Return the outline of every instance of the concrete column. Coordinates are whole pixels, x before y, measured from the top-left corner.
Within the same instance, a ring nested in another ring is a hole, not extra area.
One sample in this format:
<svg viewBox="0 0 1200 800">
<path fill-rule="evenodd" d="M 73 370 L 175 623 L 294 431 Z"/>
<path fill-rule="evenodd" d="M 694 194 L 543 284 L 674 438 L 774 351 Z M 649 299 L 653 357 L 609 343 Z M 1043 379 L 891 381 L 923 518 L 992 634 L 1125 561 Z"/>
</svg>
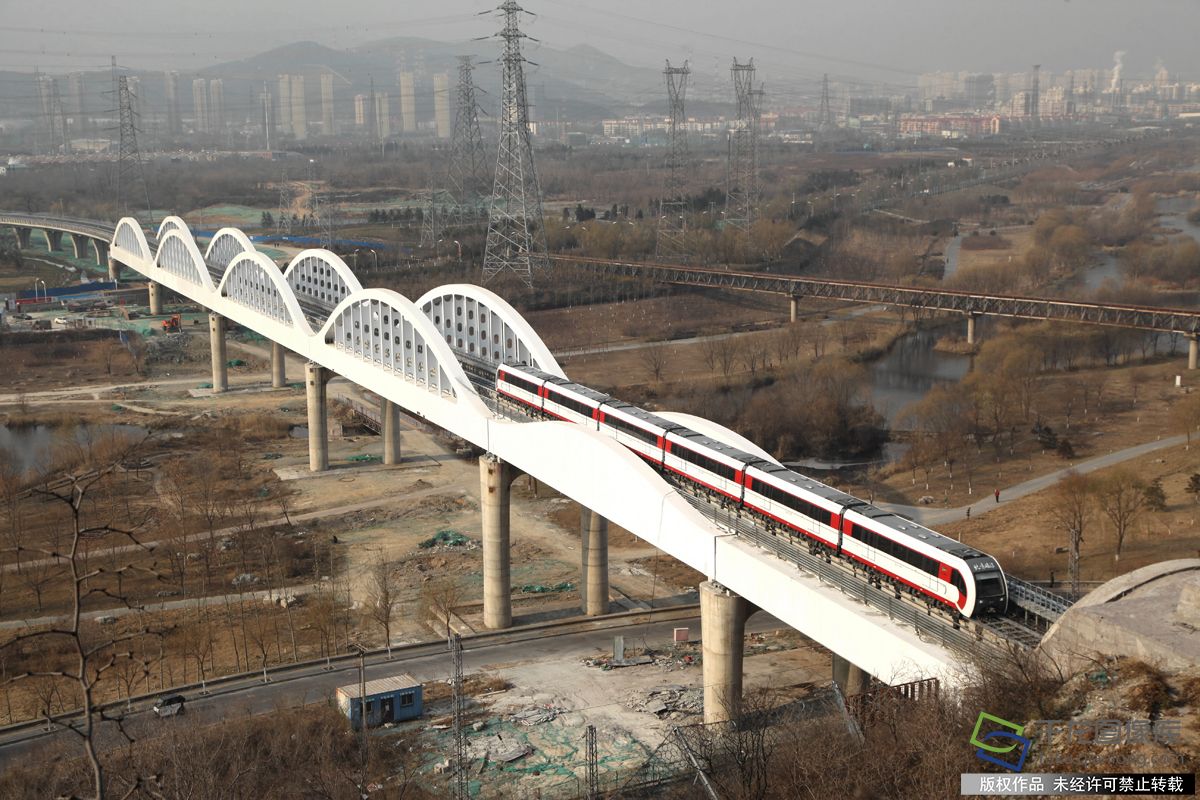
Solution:
<svg viewBox="0 0 1200 800">
<path fill-rule="evenodd" d="M 384 442 L 384 448 L 383 463 L 387 465 L 393 465 L 401 463 L 401 444 L 398 406 L 390 400 L 384 400 L 381 411 L 382 417 L 382 435 Z"/>
<path fill-rule="evenodd" d="M 798 297 L 793 296 L 789 298 L 789 312 L 790 322 L 795 323 L 798 318 Z"/>
<path fill-rule="evenodd" d="M 494 455 L 488 454 L 480 458 L 483 565 L 484 596 L 483 601 L 484 625 L 491 630 L 512 627 L 510 563 L 510 487 L 512 476 L 511 466 Z"/>
<path fill-rule="evenodd" d="M 225 334 L 225 319 L 217 313 L 209 313 L 209 325 L 212 371 L 212 392 L 217 393 L 228 391 L 228 371 Z"/>
<path fill-rule="evenodd" d="M 310 362 L 306 364 L 306 375 L 309 453 L 310 471 L 318 472 L 327 470 L 329 466 L 327 422 L 326 385 L 330 377 L 329 371 L 320 365 Z"/>
<path fill-rule="evenodd" d="M 272 388 L 283 388 L 286 384 L 286 351 L 282 344 L 272 341 L 271 363 Z"/>
<path fill-rule="evenodd" d="M 101 266 L 106 264 L 108 260 L 108 243 L 100 239 L 92 239 L 91 243 L 95 256 L 97 266 Z"/>
<path fill-rule="evenodd" d="M 608 613 L 609 607 L 608 538 L 608 522 L 606 518 L 584 507 L 581 511 L 581 557 L 582 561 L 581 606 L 583 613 L 589 616 L 599 616 Z"/>
<path fill-rule="evenodd" d="M 113 282 L 119 281 L 120 265 L 111 255 L 107 257 L 108 279 Z"/>
<path fill-rule="evenodd" d="M 714 581 L 705 581 L 700 587 L 702 655 L 704 694 L 704 720 L 705 724 L 731 721 L 739 716 L 742 693 L 744 640 L 745 622 L 750 612 L 750 603 Z"/>
<path fill-rule="evenodd" d="M 1192 335 L 1188 337 L 1189 344 L 1188 355 L 1188 369 L 1193 370 L 1197 369 L 1198 363 L 1198 357 L 1200 357 L 1200 336 Z"/>
<path fill-rule="evenodd" d="M 15 228 L 19 246 L 20 249 L 29 249 L 31 245 L 31 239 L 32 229 L 28 228 Z"/>
<path fill-rule="evenodd" d="M 71 234 L 73 258 L 80 259 L 84 257 L 89 246 L 89 238 L 83 235 Z"/>
<path fill-rule="evenodd" d="M 978 315 L 974 314 L 969 314 L 967 317 L 967 345 L 974 345 L 976 337 L 976 319 Z"/>
<path fill-rule="evenodd" d="M 866 671 L 835 653 L 832 656 L 832 668 L 833 680 L 839 687 L 846 698 L 862 693 L 870 687 L 870 676 Z"/>
<path fill-rule="evenodd" d="M 149 307 L 150 314 L 155 316 L 163 314 L 162 305 L 162 293 L 160 284 L 152 281 L 148 283 Z"/>
</svg>

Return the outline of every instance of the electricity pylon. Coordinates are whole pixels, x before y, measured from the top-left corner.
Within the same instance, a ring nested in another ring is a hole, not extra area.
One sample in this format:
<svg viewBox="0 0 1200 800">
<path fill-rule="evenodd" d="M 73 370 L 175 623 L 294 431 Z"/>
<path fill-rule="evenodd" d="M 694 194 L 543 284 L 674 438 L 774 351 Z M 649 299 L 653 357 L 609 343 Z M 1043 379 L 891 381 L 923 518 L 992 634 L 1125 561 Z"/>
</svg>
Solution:
<svg viewBox="0 0 1200 800">
<path fill-rule="evenodd" d="M 667 86 L 670 117 L 668 150 L 666 164 L 666 176 L 660 205 L 657 231 L 656 254 L 659 259 L 687 257 L 688 253 L 686 238 L 686 213 L 688 209 L 686 192 L 688 151 L 685 108 L 686 91 L 690 71 L 687 61 L 680 67 L 672 67 L 668 59 L 664 73 Z"/>
</svg>

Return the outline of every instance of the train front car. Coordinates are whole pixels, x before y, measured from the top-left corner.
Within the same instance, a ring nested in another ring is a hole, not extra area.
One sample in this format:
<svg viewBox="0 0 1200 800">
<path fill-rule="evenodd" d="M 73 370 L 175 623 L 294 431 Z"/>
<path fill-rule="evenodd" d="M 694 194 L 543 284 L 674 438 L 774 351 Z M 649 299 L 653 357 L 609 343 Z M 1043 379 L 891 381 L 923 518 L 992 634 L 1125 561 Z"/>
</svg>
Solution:
<svg viewBox="0 0 1200 800">
<path fill-rule="evenodd" d="M 989 555 L 977 551 L 965 560 L 972 576 L 975 588 L 974 606 L 970 615 L 1004 614 L 1007 610 L 1008 600 L 1007 580 L 998 562 Z"/>
</svg>

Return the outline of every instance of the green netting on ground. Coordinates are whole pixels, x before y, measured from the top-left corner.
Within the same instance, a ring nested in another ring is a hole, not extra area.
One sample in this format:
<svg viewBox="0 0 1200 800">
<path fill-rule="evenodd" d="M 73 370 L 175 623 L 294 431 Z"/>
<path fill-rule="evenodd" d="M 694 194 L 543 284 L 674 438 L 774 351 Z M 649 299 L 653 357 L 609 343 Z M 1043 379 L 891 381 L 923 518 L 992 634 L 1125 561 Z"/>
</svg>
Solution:
<svg viewBox="0 0 1200 800">
<path fill-rule="evenodd" d="M 380 459 L 379 455 L 369 454 L 361 454 L 350 456 L 347 460 L 351 462 L 364 463 L 379 461 Z"/>
<path fill-rule="evenodd" d="M 438 531 L 433 537 L 423 541 L 418 544 L 419 548 L 426 549 L 439 545 L 456 546 L 462 546 L 467 544 L 471 541 L 468 537 L 456 531 L 447 529 Z"/>
<path fill-rule="evenodd" d="M 516 591 L 523 593 L 532 593 L 536 594 L 564 592 L 573 590 L 576 586 L 570 582 L 561 582 L 553 585 L 546 585 L 534 583 L 526 584 L 516 587 Z"/>
</svg>

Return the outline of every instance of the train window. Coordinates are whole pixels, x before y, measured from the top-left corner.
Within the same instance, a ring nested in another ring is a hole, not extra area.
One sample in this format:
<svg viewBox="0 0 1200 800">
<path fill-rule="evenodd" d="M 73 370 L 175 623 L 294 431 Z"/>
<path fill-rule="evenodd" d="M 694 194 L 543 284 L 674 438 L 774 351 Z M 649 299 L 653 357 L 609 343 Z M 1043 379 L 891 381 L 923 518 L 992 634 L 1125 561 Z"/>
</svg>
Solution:
<svg viewBox="0 0 1200 800">
<path fill-rule="evenodd" d="M 952 570 L 951 575 L 951 582 L 954 587 L 957 588 L 960 593 L 964 595 L 966 594 L 966 588 L 961 573 L 956 570 Z"/>
</svg>

